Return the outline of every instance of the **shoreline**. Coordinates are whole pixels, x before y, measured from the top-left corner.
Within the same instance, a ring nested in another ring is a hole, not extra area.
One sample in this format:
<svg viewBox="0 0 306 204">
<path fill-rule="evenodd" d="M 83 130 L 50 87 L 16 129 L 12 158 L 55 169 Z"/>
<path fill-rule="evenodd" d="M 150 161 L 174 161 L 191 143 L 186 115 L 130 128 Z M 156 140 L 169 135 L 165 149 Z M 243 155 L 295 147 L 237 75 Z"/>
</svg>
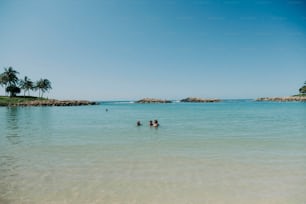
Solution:
<svg viewBox="0 0 306 204">
<path fill-rule="evenodd" d="M 264 97 L 258 98 L 255 100 L 260 102 L 262 101 L 266 101 L 283 102 L 306 102 L 306 96 L 289 96 L 287 97 Z"/>
<path fill-rule="evenodd" d="M 63 100 L 51 99 L 32 97 L 12 97 L 12 98 L 5 96 L 0 96 L 0 106 L 5 107 L 9 107 L 28 106 L 77 106 L 94 105 L 98 105 L 99 103 L 94 101 L 82 100 Z"/>
<path fill-rule="evenodd" d="M 83 106 L 92 105 L 96 105 L 99 103 L 97 102 L 90 101 L 84 100 L 58 100 L 53 99 L 49 100 L 45 100 L 41 101 L 40 100 L 25 102 L 18 103 L 11 106 Z"/>
</svg>

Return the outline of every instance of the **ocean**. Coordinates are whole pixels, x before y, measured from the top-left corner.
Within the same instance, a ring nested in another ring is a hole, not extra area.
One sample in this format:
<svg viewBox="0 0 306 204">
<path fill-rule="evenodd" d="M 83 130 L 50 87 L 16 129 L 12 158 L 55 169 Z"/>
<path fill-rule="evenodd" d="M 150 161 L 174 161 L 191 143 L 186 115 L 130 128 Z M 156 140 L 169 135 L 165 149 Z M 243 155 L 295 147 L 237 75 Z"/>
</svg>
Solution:
<svg viewBox="0 0 306 204">
<path fill-rule="evenodd" d="M 251 100 L 226 100 L 219 103 L 136 104 L 131 102 L 103 102 L 97 106 L 51 107 L 0 107 L 0 204 L 6 204 L 152 204 L 233 204 L 297 204 L 306 203 L 306 103 L 294 102 L 281 103 L 277 102 L 258 102 Z M 159 128 L 149 127 L 148 122 L 157 119 L 160 124 Z M 137 120 L 142 122 L 142 126 L 136 127 Z"/>
</svg>

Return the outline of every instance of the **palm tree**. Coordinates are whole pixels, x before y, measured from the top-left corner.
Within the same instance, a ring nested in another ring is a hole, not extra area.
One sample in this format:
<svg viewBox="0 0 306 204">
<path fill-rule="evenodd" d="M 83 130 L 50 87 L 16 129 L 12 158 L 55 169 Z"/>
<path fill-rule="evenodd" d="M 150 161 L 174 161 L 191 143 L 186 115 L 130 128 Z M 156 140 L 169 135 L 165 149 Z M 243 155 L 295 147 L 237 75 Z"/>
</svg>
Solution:
<svg viewBox="0 0 306 204">
<path fill-rule="evenodd" d="M 34 86 L 33 87 L 33 83 L 26 75 L 23 80 L 20 81 L 20 88 L 24 90 L 24 97 L 25 95 L 25 94 L 27 91 L 29 96 L 29 91 L 32 90 L 33 90 Z"/>
<path fill-rule="evenodd" d="M 0 74 L 0 83 L 1 87 L 5 86 L 3 87 L 7 86 L 5 84 L 6 79 L 5 81 L 3 74 Z M 6 92 L 5 93 L 6 95 Z"/>
<path fill-rule="evenodd" d="M 19 74 L 19 72 L 18 72 L 11 67 L 7 68 L 4 68 L 5 72 L 4 70 L 4 74 L 7 78 L 8 84 L 11 85 L 16 85 L 16 83 L 17 83 L 19 79 L 18 80 L 17 74 Z"/>
<path fill-rule="evenodd" d="M 1 75 L 0 73 L 0 84 L 3 88 L 3 85 L 6 91 L 7 81 L 8 83 L 7 77 L 3 72 Z"/>
<path fill-rule="evenodd" d="M 11 92 L 11 90 L 15 90 L 11 88 L 8 89 L 8 87 L 15 87 L 19 80 L 17 76 L 18 73 L 19 75 L 19 72 L 18 72 L 11 67 L 7 67 L 9 68 L 4 68 L 4 72 L 2 73 L 0 79 L 2 87 L 4 84 L 6 92 L 9 92 L 11 96 L 14 95 L 16 95 Z"/>
<path fill-rule="evenodd" d="M 43 97 L 43 93 L 50 90 L 51 88 L 52 90 L 51 83 L 48 79 L 41 79 L 37 81 L 36 84 L 35 88 L 39 90 L 39 97 Z"/>
</svg>

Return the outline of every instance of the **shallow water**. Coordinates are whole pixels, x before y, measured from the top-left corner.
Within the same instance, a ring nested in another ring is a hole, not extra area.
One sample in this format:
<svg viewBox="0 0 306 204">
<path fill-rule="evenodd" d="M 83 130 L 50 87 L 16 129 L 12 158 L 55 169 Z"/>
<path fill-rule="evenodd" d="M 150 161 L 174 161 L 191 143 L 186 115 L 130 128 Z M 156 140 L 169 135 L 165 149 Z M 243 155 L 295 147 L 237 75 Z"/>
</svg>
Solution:
<svg viewBox="0 0 306 204">
<path fill-rule="evenodd" d="M 38 107 L 0 108 L 0 204 L 54 204 L 71 203 L 75 204 L 92 203 L 124 204 L 137 203 L 145 204 L 166 203 L 186 204 L 209 203 L 259 203 L 295 204 L 306 203 L 306 103 L 288 103 L 256 102 L 248 101 L 229 101 L 207 104 L 188 104 L 182 103 L 158 104 L 104 103 L 98 106 L 64 107 Z M 148 120 L 158 119 L 161 125 L 158 129 L 148 127 Z M 144 126 L 136 127 L 136 120 L 141 120 Z"/>
</svg>

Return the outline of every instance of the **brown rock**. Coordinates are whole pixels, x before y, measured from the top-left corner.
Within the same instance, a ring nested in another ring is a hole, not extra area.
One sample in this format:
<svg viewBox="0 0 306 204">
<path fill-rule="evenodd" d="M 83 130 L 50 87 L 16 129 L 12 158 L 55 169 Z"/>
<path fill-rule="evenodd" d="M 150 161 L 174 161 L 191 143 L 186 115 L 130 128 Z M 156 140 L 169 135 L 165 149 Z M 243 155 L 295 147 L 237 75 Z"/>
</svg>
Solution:
<svg viewBox="0 0 306 204">
<path fill-rule="evenodd" d="M 90 105 L 96 105 L 99 103 L 95 102 L 88 101 L 82 100 L 57 100 L 51 99 L 49 100 L 38 100 L 27 102 L 17 103 L 16 106 L 73 106 Z"/>
<path fill-rule="evenodd" d="M 136 101 L 136 103 L 172 103 L 172 101 L 168 100 L 159 99 L 149 98 L 146 98 Z"/>
<path fill-rule="evenodd" d="M 215 102 L 219 102 L 222 100 L 218 99 L 206 99 L 202 98 L 188 97 L 189 98 L 182 99 L 181 102 L 187 102 L 202 103 L 206 103 Z"/>
<path fill-rule="evenodd" d="M 283 102 L 295 102 L 293 101 L 300 102 L 306 102 L 306 96 L 290 96 L 288 97 L 265 97 L 256 99 L 256 101 L 268 101 Z"/>
</svg>

